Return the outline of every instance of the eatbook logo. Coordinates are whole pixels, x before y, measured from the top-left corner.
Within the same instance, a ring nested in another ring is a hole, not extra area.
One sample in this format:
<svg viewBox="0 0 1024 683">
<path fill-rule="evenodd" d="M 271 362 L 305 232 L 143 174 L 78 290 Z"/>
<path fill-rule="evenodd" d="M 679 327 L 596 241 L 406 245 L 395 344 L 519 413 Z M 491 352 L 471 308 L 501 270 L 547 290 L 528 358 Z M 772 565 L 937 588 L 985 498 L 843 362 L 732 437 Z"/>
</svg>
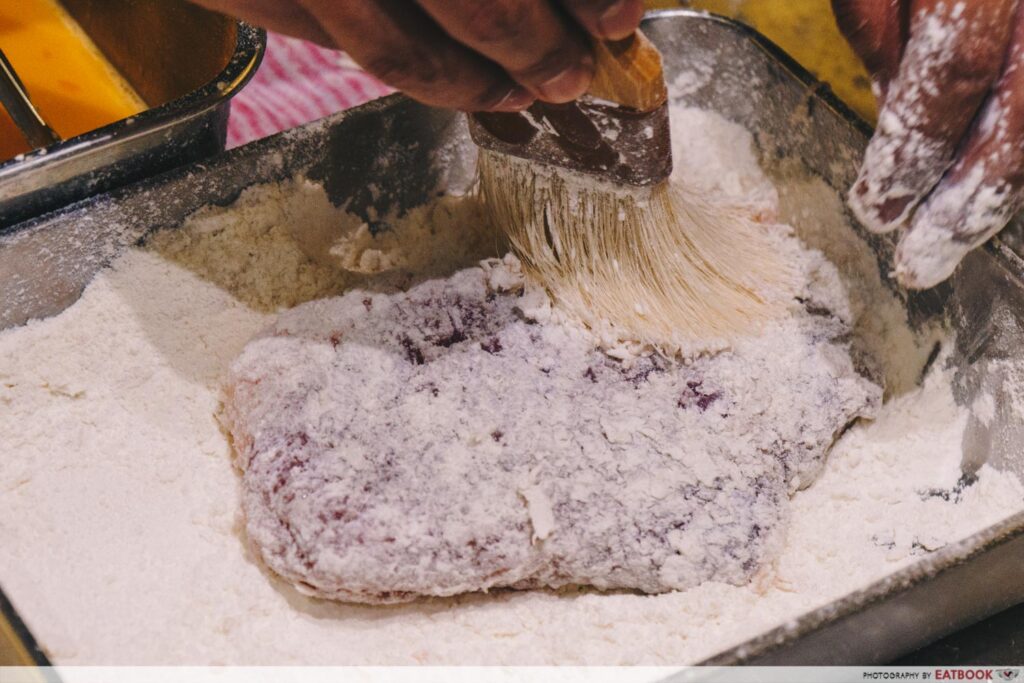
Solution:
<svg viewBox="0 0 1024 683">
<path fill-rule="evenodd" d="M 997 676 L 999 680 L 1006 681 L 1012 681 L 1016 680 L 1020 677 L 1021 671 L 1020 669 L 1002 669 L 997 671 Z"/>
</svg>

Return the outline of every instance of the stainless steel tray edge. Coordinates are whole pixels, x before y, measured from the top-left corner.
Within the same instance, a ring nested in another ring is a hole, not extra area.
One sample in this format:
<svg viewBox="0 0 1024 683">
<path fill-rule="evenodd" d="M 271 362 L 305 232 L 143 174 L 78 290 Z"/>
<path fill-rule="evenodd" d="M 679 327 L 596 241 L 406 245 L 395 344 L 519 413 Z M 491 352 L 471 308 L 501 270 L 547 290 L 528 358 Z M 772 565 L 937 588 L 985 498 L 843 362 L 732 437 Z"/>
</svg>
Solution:
<svg viewBox="0 0 1024 683">
<path fill-rule="evenodd" d="M 230 100 L 254 74 L 262 58 L 266 41 L 265 32 L 241 21 L 234 24 L 234 49 L 227 64 L 205 85 L 183 96 L 134 116 L 0 163 L 0 233 L 6 226 L 131 181 L 210 156 L 224 149 Z"/>
<path fill-rule="evenodd" d="M 392 95 L 307 125 L 263 139 L 203 161 L 71 204 L 57 211 L 15 225 L 0 233 L 0 330 L 57 313 L 75 301 L 96 272 L 152 231 L 177 226 L 189 215 L 207 204 L 228 205 L 248 186 L 280 180 L 300 172 L 323 183 L 336 204 L 347 203 L 351 212 L 387 214 L 393 205 L 423 203 L 451 174 L 451 169 L 433 159 L 434 153 L 464 138 L 464 117 L 450 111 L 431 109 L 398 95 Z M 401 187 L 385 194 L 370 189 L 394 185 L 394 174 L 379 161 L 385 157 L 406 167 Z"/>
<path fill-rule="evenodd" d="M 832 603 L 816 609 L 797 619 L 703 661 L 702 665 L 806 665 L 831 666 L 884 664 L 953 632 L 1024 601 L 1024 512 L 964 540 L 935 552 L 917 563 Z"/>
</svg>

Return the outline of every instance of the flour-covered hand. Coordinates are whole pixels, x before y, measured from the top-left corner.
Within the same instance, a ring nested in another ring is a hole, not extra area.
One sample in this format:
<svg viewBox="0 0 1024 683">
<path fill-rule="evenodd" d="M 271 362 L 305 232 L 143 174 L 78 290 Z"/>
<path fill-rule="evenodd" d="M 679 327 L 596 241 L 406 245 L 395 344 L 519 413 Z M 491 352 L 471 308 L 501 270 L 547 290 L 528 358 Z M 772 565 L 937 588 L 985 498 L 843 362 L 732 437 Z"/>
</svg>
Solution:
<svg viewBox="0 0 1024 683">
<path fill-rule="evenodd" d="M 877 131 L 868 148 L 859 177 L 849 195 L 850 206 L 864 225 L 877 233 L 906 227 L 896 255 L 895 273 L 900 282 L 913 289 L 934 286 L 949 277 L 965 254 L 999 232 L 1024 204 L 1024 4 L 1016 0 L 833 0 L 833 7 L 841 28 L 872 74 L 881 106 Z"/>
<path fill-rule="evenodd" d="M 514 111 L 525 109 L 537 99 L 555 102 L 569 102 L 585 92 L 594 74 L 594 59 L 587 34 L 600 38 L 619 39 L 630 35 L 639 24 L 644 9 L 642 0 L 367 0 L 195 0 L 206 7 L 242 17 L 267 28 L 346 50 L 365 70 L 424 103 L 458 109 Z"/>
</svg>

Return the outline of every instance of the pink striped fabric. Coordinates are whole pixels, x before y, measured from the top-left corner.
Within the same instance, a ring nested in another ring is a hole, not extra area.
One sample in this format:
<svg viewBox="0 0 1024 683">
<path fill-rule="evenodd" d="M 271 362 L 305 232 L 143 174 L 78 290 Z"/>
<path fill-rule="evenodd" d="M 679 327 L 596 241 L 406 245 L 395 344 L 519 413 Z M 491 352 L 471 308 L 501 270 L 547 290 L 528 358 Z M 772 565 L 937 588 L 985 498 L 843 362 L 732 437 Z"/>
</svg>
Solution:
<svg viewBox="0 0 1024 683">
<path fill-rule="evenodd" d="M 393 91 L 364 72 L 343 53 L 320 47 L 308 42 L 270 33 L 265 58 L 253 79 L 233 101 L 229 123 L 227 146 L 231 148 L 363 103 Z"/>
</svg>

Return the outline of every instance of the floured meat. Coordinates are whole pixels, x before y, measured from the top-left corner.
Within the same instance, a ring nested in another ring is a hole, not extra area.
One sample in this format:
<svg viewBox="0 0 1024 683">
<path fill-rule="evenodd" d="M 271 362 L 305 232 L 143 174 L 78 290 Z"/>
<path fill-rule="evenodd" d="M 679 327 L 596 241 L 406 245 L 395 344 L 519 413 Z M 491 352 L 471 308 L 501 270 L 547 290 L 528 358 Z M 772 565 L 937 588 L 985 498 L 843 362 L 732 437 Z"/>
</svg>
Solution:
<svg viewBox="0 0 1024 683">
<path fill-rule="evenodd" d="M 420 284 L 406 293 L 390 295 L 361 292 L 305 304 L 282 314 L 269 332 L 250 342 L 231 370 L 223 414 L 242 472 L 247 534 L 264 563 L 306 593 L 333 599 L 371 603 L 398 602 L 421 596 L 442 596 L 503 586 L 522 588 L 580 585 L 654 593 L 689 588 L 708 579 L 742 585 L 778 555 L 785 530 L 790 491 L 813 480 L 835 436 L 856 417 L 873 413 L 881 390 L 855 372 L 844 338 L 850 328 L 840 315 L 807 298 L 789 318 L 731 351 L 684 364 L 654 356 L 623 363 L 595 348 L 591 335 L 570 325 L 536 322 L 537 301 L 507 259 Z"/>
</svg>

